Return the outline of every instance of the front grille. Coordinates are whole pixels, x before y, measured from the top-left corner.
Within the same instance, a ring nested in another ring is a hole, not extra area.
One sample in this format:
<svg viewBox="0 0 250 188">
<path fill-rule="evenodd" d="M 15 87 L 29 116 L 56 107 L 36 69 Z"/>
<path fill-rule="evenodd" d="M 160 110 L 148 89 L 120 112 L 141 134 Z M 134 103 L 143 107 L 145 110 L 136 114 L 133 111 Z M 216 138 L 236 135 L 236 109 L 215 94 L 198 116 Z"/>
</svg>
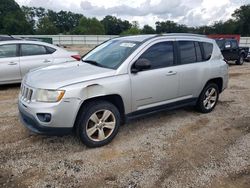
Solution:
<svg viewBox="0 0 250 188">
<path fill-rule="evenodd" d="M 32 98 L 33 92 L 34 91 L 30 88 L 22 84 L 21 87 L 21 99 L 27 102 L 30 102 Z"/>
</svg>

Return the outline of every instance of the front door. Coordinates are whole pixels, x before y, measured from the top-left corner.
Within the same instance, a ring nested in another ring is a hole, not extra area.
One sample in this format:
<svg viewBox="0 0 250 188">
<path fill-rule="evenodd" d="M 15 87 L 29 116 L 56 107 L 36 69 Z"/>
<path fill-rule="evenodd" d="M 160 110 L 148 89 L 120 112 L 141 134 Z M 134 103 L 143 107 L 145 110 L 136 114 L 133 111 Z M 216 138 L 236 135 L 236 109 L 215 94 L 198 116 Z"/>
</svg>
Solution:
<svg viewBox="0 0 250 188">
<path fill-rule="evenodd" d="M 140 55 L 138 59 L 148 59 L 151 63 L 151 68 L 148 70 L 139 71 L 138 73 L 131 73 L 131 78 L 132 100 L 132 109 L 133 111 L 146 109 L 147 108 L 163 105 L 177 98 L 178 94 L 178 89 L 179 83 L 178 78 L 178 74 L 175 69 L 174 62 L 174 49 L 172 41 L 165 41 L 163 42 L 159 42 L 152 45 L 146 51 Z"/>
</svg>

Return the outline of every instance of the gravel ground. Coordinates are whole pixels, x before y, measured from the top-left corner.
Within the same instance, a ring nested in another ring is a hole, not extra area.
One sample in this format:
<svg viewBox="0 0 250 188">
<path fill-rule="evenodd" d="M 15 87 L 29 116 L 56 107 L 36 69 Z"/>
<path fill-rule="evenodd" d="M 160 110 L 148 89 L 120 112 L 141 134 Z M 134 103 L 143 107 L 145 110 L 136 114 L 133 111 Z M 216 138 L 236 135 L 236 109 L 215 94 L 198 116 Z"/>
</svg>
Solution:
<svg viewBox="0 0 250 188">
<path fill-rule="evenodd" d="M 229 88 L 224 91 L 215 110 L 208 114 L 202 114 L 195 112 L 192 108 L 188 108 L 162 113 L 139 119 L 122 126 L 118 134 L 111 144 L 100 148 L 88 149 L 73 135 L 61 137 L 51 137 L 36 135 L 28 131 L 18 120 L 17 97 L 19 90 L 19 85 L 5 86 L 0 89 L 0 187 L 43 187 L 47 188 L 60 187 L 158 187 L 197 187 L 250 188 L 250 182 L 250 63 L 246 63 L 242 66 L 230 65 L 230 77 Z"/>
</svg>

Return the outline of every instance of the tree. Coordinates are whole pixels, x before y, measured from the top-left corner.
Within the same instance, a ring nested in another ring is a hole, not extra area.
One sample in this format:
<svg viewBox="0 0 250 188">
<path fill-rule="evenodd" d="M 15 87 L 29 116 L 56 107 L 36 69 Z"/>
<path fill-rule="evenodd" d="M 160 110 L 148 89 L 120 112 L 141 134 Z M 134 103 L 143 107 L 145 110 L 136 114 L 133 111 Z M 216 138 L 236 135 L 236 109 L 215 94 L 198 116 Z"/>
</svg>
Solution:
<svg viewBox="0 0 250 188">
<path fill-rule="evenodd" d="M 101 23 L 100 21 L 99 21 L 95 18 L 90 18 L 82 17 L 79 22 L 79 24 L 75 29 L 73 32 L 75 34 L 83 34 L 87 35 L 88 34 L 97 35 L 101 35 L 105 34 L 104 27 Z"/>
<path fill-rule="evenodd" d="M 123 35 L 134 35 L 141 34 L 141 29 L 140 31 L 139 25 L 137 21 L 133 21 L 132 23 L 132 27 L 125 31 L 120 34 Z"/>
<path fill-rule="evenodd" d="M 144 25 L 143 30 L 142 28 L 142 33 L 145 34 L 154 34 L 156 32 L 152 27 L 148 25 Z"/>
<path fill-rule="evenodd" d="M 0 31 L 1 33 L 10 34 L 28 34 L 32 33 L 32 26 L 27 21 L 24 14 L 18 4 L 13 0 L 5 0 L 4 3 L 0 3 Z"/>
<path fill-rule="evenodd" d="M 234 19 L 235 17 L 236 25 L 237 25 L 236 32 L 241 34 L 245 36 L 250 36 L 250 4 L 246 5 L 244 5 L 240 7 L 241 8 L 235 10 L 233 14 L 232 15 Z"/>
<path fill-rule="evenodd" d="M 168 20 L 164 22 L 158 22 L 154 23 L 156 24 L 156 33 L 160 34 L 161 33 L 184 33 L 189 32 L 189 28 L 185 25 L 181 25 L 169 20 Z"/>
<path fill-rule="evenodd" d="M 76 14 L 69 11 L 70 12 L 65 11 L 55 12 L 51 10 L 48 10 L 48 14 L 47 14 L 49 18 L 55 25 L 61 34 L 62 33 L 69 33 L 74 30 L 74 28 L 78 25 L 80 20 L 80 19 L 84 16 L 80 14 Z"/>
<path fill-rule="evenodd" d="M 101 22 L 103 25 L 105 29 L 105 34 L 110 35 L 118 35 L 124 31 L 125 31 L 131 28 L 132 25 L 127 20 L 123 21 L 121 19 L 117 19 L 116 17 L 108 15 L 108 16 L 105 17 Z"/>
<path fill-rule="evenodd" d="M 39 34 L 58 34 L 58 30 L 57 29 L 51 20 L 47 17 L 44 17 L 40 19 L 38 24 L 37 25 L 37 29 L 36 33 Z"/>
</svg>

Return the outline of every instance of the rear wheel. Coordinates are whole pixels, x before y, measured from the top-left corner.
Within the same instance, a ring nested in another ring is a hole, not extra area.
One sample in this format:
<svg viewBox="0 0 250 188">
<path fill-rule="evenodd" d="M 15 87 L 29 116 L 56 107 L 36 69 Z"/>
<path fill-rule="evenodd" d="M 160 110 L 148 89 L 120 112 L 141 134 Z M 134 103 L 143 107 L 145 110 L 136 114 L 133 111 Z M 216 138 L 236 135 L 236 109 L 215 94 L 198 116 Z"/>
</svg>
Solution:
<svg viewBox="0 0 250 188">
<path fill-rule="evenodd" d="M 215 107 L 217 103 L 219 96 L 219 90 L 217 84 L 213 83 L 208 83 L 210 84 L 207 84 L 201 93 L 197 102 L 197 104 L 196 106 L 199 111 L 203 113 L 208 113 L 212 111 Z"/>
<path fill-rule="evenodd" d="M 238 60 L 236 62 L 237 65 L 243 65 L 245 56 L 243 55 L 245 54 L 240 54 L 240 56 Z"/>
<path fill-rule="evenodd" d="M 120 114 L 118 110 L 113 104 L 106 101 L 95 101 L 87 104 L 82 111 L 79 118 L 78 118 L 76 126 L 77 126 L 77 133 L 80 139 L 86 146 L 91 147 L 99 147 L 107 144 L 111 142 L 118 132 L 118 131 L 120 124 Z"/>
</svg>

